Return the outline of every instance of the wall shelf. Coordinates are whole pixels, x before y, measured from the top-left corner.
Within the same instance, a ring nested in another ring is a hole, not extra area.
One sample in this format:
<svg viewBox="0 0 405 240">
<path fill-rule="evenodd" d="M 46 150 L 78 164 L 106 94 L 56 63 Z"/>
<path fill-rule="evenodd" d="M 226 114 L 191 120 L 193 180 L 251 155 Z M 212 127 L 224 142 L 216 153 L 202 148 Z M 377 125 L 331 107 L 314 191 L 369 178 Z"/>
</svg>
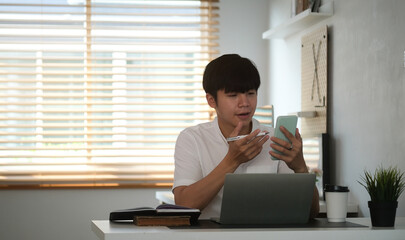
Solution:
<svg viewBox="0 0 405 240">
<path fill-rule="evenodd" d="M 323 20 L 332 16 L 334 11 L 333 6 L 333 0 L 320 7 L 319 12 L 312 12 L 308 9 L 298 14 L 282 24 L 267 31 L 262 34 L 262 39 L 281 39 L 286 38 L 293 34 L 303 30 Z"/>
</svg>

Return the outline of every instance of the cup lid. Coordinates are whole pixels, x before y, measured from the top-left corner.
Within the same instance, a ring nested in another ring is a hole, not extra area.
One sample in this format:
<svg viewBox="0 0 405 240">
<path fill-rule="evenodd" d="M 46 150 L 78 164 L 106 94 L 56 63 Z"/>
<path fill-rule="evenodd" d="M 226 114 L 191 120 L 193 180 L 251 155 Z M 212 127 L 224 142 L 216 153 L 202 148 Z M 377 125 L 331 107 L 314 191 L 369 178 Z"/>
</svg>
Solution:
<svg viewBox="0 0 405 240">
<path fill-rule="evenodd" d="M 326 184 L 324 190 L 326 192 L 349 192 L 349 190 L 347 186 L 342 186 L 336 185 Z"/>
</svg>

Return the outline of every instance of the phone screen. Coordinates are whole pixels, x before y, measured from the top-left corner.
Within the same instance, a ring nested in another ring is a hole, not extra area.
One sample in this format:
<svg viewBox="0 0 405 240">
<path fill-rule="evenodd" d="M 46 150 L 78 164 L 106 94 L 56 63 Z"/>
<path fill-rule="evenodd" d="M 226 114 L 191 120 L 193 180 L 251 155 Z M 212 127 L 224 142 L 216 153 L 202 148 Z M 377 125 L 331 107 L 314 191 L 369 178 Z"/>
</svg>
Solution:
<svg viewBox="0 0 405 240">
<path fill-rule="evenodd" d="M 298 120 L 297 116 L 291 115 L 287 116 L 280 116 L 277 118 L 275 131 L 274 136 L 285 141 L 290 142 L 288 138 L 281 132 L 280 127 L 280 126 L 284 126 L 288 131 L 294 135 L 295 135 L 295 131 L 297 126 L 297 122 Z M 280 160 L 272 156 L 270 157 L 274 160 Z M 280 152 L 274 149 L 272 150 L 275 152 L 281 154 Z"/>
</svg>

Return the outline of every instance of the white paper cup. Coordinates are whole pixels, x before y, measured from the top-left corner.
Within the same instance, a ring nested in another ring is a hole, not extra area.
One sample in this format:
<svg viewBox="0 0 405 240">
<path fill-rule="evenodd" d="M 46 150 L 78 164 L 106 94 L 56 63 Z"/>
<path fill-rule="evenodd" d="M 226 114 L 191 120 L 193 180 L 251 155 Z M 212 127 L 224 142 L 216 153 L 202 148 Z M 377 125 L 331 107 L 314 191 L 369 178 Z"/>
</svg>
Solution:
<svg viewBox="0 0 405 240">
<path fill-rule="evenodd" d="M 325 188 L 326 211 L 328 222 L 345 222 L 346 220 L 347 210 L 348 194 L 349 190 L 347 186 L 326 185 Z"/>
</svg>

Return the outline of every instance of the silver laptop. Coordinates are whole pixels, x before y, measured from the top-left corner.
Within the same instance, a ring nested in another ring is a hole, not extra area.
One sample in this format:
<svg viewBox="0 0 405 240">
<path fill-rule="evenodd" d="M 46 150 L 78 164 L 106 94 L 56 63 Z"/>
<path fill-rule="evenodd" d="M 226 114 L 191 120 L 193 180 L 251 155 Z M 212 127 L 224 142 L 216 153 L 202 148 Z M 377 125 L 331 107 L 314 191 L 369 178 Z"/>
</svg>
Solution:
<svg viewBox="0 0 405 240">
<path fill-rule="evenodd" d="M 222 224 L 247 224 L 251 225 L 266 224 L 299 224 L 308 222 L 315 184 L 315 174 L 227 174 L 225 179 L 222 204 L 220 218 L 215 220 Z"/>
</svg>

